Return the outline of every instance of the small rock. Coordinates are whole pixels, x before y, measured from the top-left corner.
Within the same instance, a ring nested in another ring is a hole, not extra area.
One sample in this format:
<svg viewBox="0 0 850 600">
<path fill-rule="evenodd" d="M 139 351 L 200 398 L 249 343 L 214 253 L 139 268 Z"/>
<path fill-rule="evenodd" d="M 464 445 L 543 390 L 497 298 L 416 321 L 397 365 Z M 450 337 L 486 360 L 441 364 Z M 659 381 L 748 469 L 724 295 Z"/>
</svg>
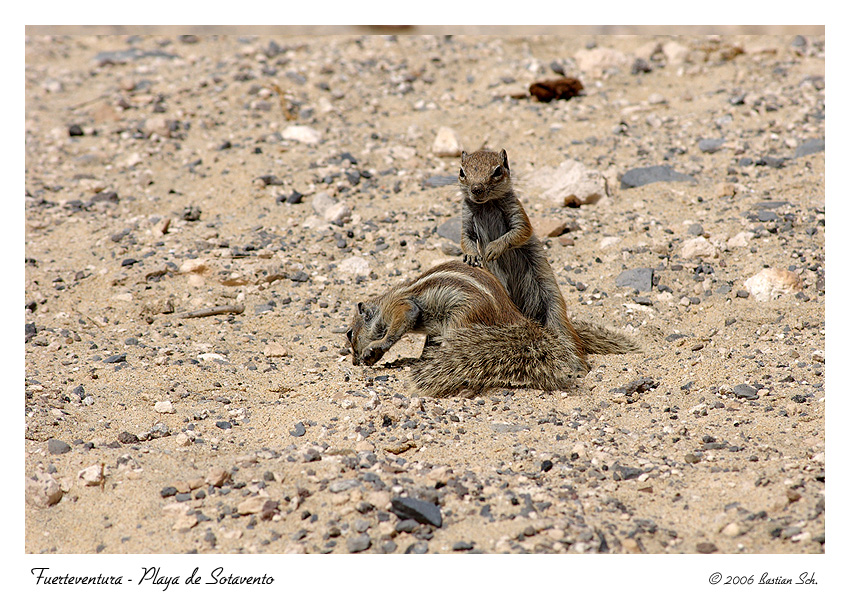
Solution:
<svg viewBox="0 0 850 600">
<path fill-rule="evenodd" d="M 230 480 L 230 473 L 226 470 L 220 467 L 212 467 L 204 479 L 205 483 L 214 487 L 220 487 L 225 483 Z"/>
<path fill-rule="evenodd" d="M 742 231 L 737 234 L 733 236 L 727 241 L 726 245 L 730 248 L 747 247 L 750 240 L 752 240 L 755 236 L 754 232 L 747 231 Z"/>
<path fill-rule="evenodd" d="M 132 444 L 140 442 L 139 437 L 134 434 L 126 431 L 124 431 L 118 434 L 118 441 L 123 444 Z"/>
<path fill-rule="evenodd" d="M 737 397 L 741 398 L 750 399 L 754 399 L 758 398 L 757 390 L 750 386 L 746 384 L 739 384 L 734 386 L 732 391 Z"/>
<path fill-rule="evenodd" d="M 300 437 L 306 434 L 306 429 L 302 422 L 298 422 L 294 425 L 294 429 L 289 432 L 291 436 L 296 437 Z"/>
<path fill-rule="evenodd" d="M 437 227 L 436 232 L 439 236 L 450 240 L 456 244 L 460 244 L 461 234 L 461 217 L 454 217 L 445 221 Z"/>
<path fill-rule="evenodd" d="M 543 167 L 535 172 L 532 179 L 538 187 L 544 190 L 541 195 L 557 206 L 568 206 L 575 207 L 587 204 L 593 204 L 601 199 L 609 196 L 606 179 L 601 172 L 589 169 L 579 162 L 574 160 L 565 160 L 556 167 Z"/>
<path fill-rule="evenodd" d="M 657 166 L 642 167 L 631 169 L 622 175 L 620 182 L 622 190 L 641 186 L 657 182 L 692 182 L 696 181 L 692 176 L 678 172 L 666 165 L 661 165 Z"/>
<path fill-rule="evenodd" d="M 722 149 L 725 142 L 725 138 L 711 138 L 709 139 L 702 139 L 698 142 L 698 146 L 699 150 L 705 153 L 711 154 L 717 152 Z"/>
<path fill-rule="evenodd" d="M 531 219 L 534 233 L 542 238 L 551 237 L 558 237 L 566 231 L 569 225 L 568 221 L 564 219 L 550 218 L 536 218 Z"/>
<path fill-rule="evenodd" d="M 356 277 L 368 277 L 372 271 L 371 267 L 366 259 L 360 256 L 352 256 L 338 263 L 338 270 L 345 273 L 348 273 Z"/>
<path fill-rule="evenodd" d="M 439 507 L 432 503 L 409 497 L 396 497 L 391 500 L 392 512 L 402 519 L 413 519 L 420 523 L 426 524 L 430 524 L 436 527 L 441 527 L 442 523 L 442 515 Z"/>
<path fill-rule="evenodd" d="M 463 146 L 459 134 L 453 129 L 442 125 L 438 130 L 431 149 L 434 155 L 444 157 L 460 157 Z"/>
<path fill-rule="evenodd" d="M 601 77 L 605 71 L 617 70 L 623 72 L 629 69 L 631 65 L 631 61 L 628 55 L 611 48 L 601 47 L 596 47 L 589 49 L 581 49 L 575 53 L 574 58 L 579 69 L 580 70 L 595 78 Z"/>
<path fill-rule="evenodd" d="M 637 268 L 623 271 L 619 274 L 615 280 L 615 285 L 622 287 L 631 287 L 640 292 L 646 292 L 651 291 L 654 271 L 654 268 Z"/>
<path fill-rule="evenodd" d="M 313 128 L 308 126 L 304 126 L 290 125 L 281 134 L 284 139 L 312 145 L 318 144 L 322 139 L 320 132 Z"/>
<path fill-rule="evenodd" d="M 350 537 L 346 541 L 347 550 L 352 553 L 362 552 L 371 546 L 371 537 L 366 533 L 362 533 L 362 534 Z"/>
<path fill-rule="evenodd" d="M 99 485 L 104 481 L 103 464 L 94 464 L 78 472 L 78 479 L 80 479 L 88 486 L 94 486 Z"/>
<path fill-rule="evenodd" d="M 250 496 L 238 504 L 237 511 L 241 514 L 256 514 L 261 512 L 266 504 L 270 499 L 266 496 Z"/>
<path fill-rule="evenodd" d="M 683 259 L 688 260 L 696 258 L 712 258 L 716 257 L 718 253 L 716 247 L 709 241 L 705 238 L 700 236 L 688 240 L 683 243 L 680 249 L 680 255 Z"/>
<path fill-rule="evenodd" d="M 713 543 L 707 542 L 701 542 L 696 545 L 697 552 L 707 554 L 717 552 L 718 548 Z"/>
<path fill-rule="evenodd" d="M 270 341 L 265 347 L 263 351 L 264 356 L 269 357 L 285 357 L 289 355 L 288 350 L 281 343 L 274 341 Z"/>
<path fill-rule="evenodd" d="M 722 534 L 728 537 L 736 537 L 741 535 L 742 531 L 741 526 L 737 523 L 732 522 L 725 526 L 721 531 Z"/>
<path fill-rule="evenodd" d="M 49 439 L 47 443 L 47 449 L 50 454 L 58 455 L 66 453 L 71 450 L 71 446 L 65 442 L 57 439 Z"/>
<path fill-rule="evenodd" d="M 352 211 L 345 202 L 340 202 L 328 208 L 323 215 L 326 222 L 337 224 L 348 223 L 351 219 Z"/>
<path fill-rule="evenodd" d="M 27 503 L 35 507 L 44 508 L 57 504 L 62 498 L 63 492 L 59 484 L 50 473 L 42 472 L 38 472 L 32 477 L 27 477 L 25 484 L 25 498 Z"/>
<path fill-rule="evenodd" d="M 339 202 L 327 192 L 320 192 L 314 196 L 311 202 L 311 205 L 315 214 L 323 217 L 327 210 Z"/>
<path fill-rule="evenodd" d="M 172 414 L 176 412 L 171 402 L 169 401 L 157 401 L 154 406 L 154 411 L 159 413 L 168 414 Z"/>
<path fill-rule="evenodd" d="M 795 157 L 799 157 L 825 151 L 825 139 L 809 139 L 798 146 L 795 150 Z"/>
<path fill-rule="evenodd" d="M 763 302 L 773 300 L 784 294 L 793 294 L 803 289 L 802 281 L 799 275 L 786 269 L 774 268 L 768 268 L 751 277 L 744 282 L 745 289 L 758 301 Z"/>
</svg>

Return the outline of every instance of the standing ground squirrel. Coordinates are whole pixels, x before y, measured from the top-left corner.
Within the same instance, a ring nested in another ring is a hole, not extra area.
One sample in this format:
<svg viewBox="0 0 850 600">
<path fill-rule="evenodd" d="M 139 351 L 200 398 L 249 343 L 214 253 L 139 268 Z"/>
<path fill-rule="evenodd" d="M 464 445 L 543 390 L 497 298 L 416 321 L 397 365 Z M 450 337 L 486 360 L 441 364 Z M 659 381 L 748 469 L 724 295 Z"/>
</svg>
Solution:
<svg viewBox="0 0 850 600">
<path fill-rule="evenodd" d="M 413 385 L 417 392 L 436 397 L 462 394 L 473 395 L 491 387 L 529 387 L 546 390 L 568 389 L 574 385 L 573 365 L 576 355 L 559 341 L 560 335 L 538 325 L 519 312 L 497 279 L 485 270 L 455 260 L 436 266 L 415 279 L 397 285 L 369 302 L 358 302 L 351 327 L 347 332 L 354 364 L 374 365 L 406 332 L 426 333 L 426 344 L 421 357 L 411 368 Z"/>
<path fill-rule="evenodd" d="M 573 371 L 584 373 L 589 369 L 585 358 L 586 353 L 621 353 L 640 350 L 638 344 L 628 337 L 600 326 L 578 321 L 571 323 L 567 315 L 565 302 L 541 242 L 534 233 L 528 217 L 513 189 L 507 155 L 503 148 L 499 153 L 482 149 L 470 154 L 462 152 L 459 184 L 463 198 L 461 240 L 464 262 L 475 265 L 481 262 L 504 286 L 513 302 L 526 317 L 557 333 L 572 356 L 570 364 Z"/>
</svg>

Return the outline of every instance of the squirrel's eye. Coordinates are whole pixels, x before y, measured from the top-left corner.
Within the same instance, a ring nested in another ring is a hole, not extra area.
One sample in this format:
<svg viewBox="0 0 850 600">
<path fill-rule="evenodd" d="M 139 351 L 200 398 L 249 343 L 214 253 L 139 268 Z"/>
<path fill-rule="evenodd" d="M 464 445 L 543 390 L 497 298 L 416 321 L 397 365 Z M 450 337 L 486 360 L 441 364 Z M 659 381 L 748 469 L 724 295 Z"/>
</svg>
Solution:
<svg viewBox="0 0 850 600">
<path fill-rule="evenodd" d="M 494 170 L 493 171 L 492 178 L 497 178 L 501 177 L 503 172 L 501 166 L 496 166 Z"/>
<path fill-rule="evenodd" d="M 459 178 L 461 178 L 462 179 L 466 177 L 464 170 L 461 168 L 459 172 Z"/>
</svg>

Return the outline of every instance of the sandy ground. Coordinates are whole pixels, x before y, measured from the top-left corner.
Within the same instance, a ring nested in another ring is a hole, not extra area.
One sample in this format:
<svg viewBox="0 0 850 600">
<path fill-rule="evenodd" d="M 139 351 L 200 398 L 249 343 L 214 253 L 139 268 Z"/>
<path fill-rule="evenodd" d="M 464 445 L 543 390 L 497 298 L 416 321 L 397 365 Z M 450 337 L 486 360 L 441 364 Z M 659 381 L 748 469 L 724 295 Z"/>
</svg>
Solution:
<svg viewBox="0 0 850 600">
<path fill-rule="evenodd" d="M 35 554 L 246 553 L 490 553 L 811 554 L 825 552 L 824 157 L 824 38 L 815 36 L 268 36 L 32 36 L 26 40 L 26 433 L 26 552 Z M 476 398 L 412 398 L 400 357 L 416 357 L 421 339 L 405 339 L 375 368 L 353 367 L 344 336 L 355 303 L 460 252 L 440 227 L 461 213 L 453 183 L 460 159 L 433 152 L 439 128 L 451 127 L 465 149 L 506 147 L 524 206 L 538 227 L 564 226 L 545 245 L 571 314 L 629 332 L 642 342 L 644 354 L 591 357 L 592 370 L 574 391 L 495 390 Z M 578 209 L 548 199 L 542 174 L 571 159 L 605 178 L 608 196 Z M 585 95 L 547 104 L 523 96 L 532 82 L 557 76 L 552 67 L 582 81 Z M 619 180 L 633 169 L 663 165 L 689 178 L 628 188 Z M 652 269 L 652 288 L 636 291 L 617 278 L 630 269 Z M 763 291 L 749 279 L 776 268 L 785 279 Z M 421 500 L 432 512 L 402 519 L 404 498 Z M 228 305 L 241 312 L 190 318 L 187 312 Z M 325 193 L 335 202 L 333 216 L 316 209 Z"/>
</svg>

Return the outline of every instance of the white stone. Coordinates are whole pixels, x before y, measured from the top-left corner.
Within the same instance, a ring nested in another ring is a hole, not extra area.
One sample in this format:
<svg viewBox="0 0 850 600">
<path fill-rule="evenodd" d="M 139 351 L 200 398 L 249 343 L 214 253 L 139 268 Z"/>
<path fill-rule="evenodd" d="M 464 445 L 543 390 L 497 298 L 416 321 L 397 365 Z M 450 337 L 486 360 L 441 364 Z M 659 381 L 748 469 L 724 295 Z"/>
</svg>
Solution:
<svg viewBox="0 0 850 600">
<path fill-rule="evenodd" d="M 579 69 L 592 77 L 600 77 L 605 70 L 616 69 L 622 71 L 626 70 L 630 67 L 631 63 L 629 56 L 611 48 L 597 47 L 592 49 L 582 49 L 576 52 L 574 57 Z"/>
<path fill-rule="evenodd" d="M 348 223 L 351 219 L 352 211 L 344 202 L 340 202 L 326 209 L 324 216 L 325 220 L 329 223 Z"/>
<path fill-rule="evenodd" d="M 727 242 L 727 247 L 733 248 L 742 247 L 747 247 L 750 240 L 752 240 L 756 235 L 752 232 L 746 231 L 742 231 L 737 234 L 731 237 Z"/>
<path fill-rule="evenodd" d="M 704 237 L 698 237 L 685 241 L 680 248 L 680 255 L 683 259 L 687 260 L 700 257 L 712 258 L 717 256 L 717 250 L 713 244 Z"/>
<path fill-rule="evenodd" d="M 600 242 L 600 248 L 605 249 L 614 245 L 620 242 L 622 238 L 615 236 L 608 236 L 603 238 Z"/>
<path fill-rule="evenodd" d="M 201 258 L 196 258 L 194 259 L 189 259 L 182 263 L 179 269 L 181 273 L 197 273 L 199 274 L 205 272 L 208 268 L 205 259 Z"/>
<path fill-rule="evenodd" d="M 288 356 L 288 352 L 286 348 L 280 343 L 275 341 L 270 341 L 263 350 L 263 354 L 267 357 L 283 357 Z"/>
<path fill-rule="evenodd" d="M 536 185 L 544 190 L 542 196 L 557 206 L 592 204 L 609 195 L 605 177 L 598 171 L 589 169 L 579 162 L 574 160 L 565 160 L 556 167 L 544 167 L 536 171 L 532 178 Z"/>
<path fill-rule="evenodd" d="M 63 492 L 59 484 L 51 474 L 44 472 L 39 472 L 34 475 L 34 478 L 27 477 L 25 485 L 25 499 L 28 504 L 41 508 L 49 507 L 59 502 L 63 496 Z"/>
<path fill-rule="evenodd" d="M 78 472 L 78 479 L 80 479 L 88 486 L 100 485 L 104 481 L 103 464 L 94 464 Z"/>
<path fill-rule="evenodd" d="M 314 196 L 311 202 L 312 207 L 315 213 L 320 216 L 324 216 L 325 212 L 331 207 L 337 204 L 337 200 L 327 193 L 325 192 L 320 192 Z"/>
<path fill-rule="evenodd" d="M 761 302 L 773 300 L 784 294 L 794 293 L 802 289 L 802 282 L 799 276 L 795 273 L 785 269 L 773 268 L 768 268 L 753 276 L 746 280 L 744 285 L 748 292 L 753 296 L 755 300 Z"/>
<path fill-rule="evenodd" d="M 372 270 L 367 260 L 359 256 L 352 256 L 340 262 L 337 269 L 342 272 L 349 273 L 355 276 L 368 276 Z"/>
<path fill-rule="evenodd" d="M 679 65 L 685 62 L 689 52 L 688 48 L 674 41 L 669 41 L 662 46 L 662 51 L 670 65 Z"/>
<path fill-rule="evenodd" d="M 159 413 L 166 414 L 171 414 L 175 413 L 175 410 L 171 402 L 172 401 L 159 401 L 154 404 L 154 411 Z"/>
<path fill-rule="evenodd" d="M 197 355 L 198 360 L 204 361 L 208 361 L 219 360 L 225 362 L 229 362 L 227 358 L 221 354 L 213 353 L 205 353 Z"/>
<path fill-rule="evenodd" d="M 305 126 L 290 125 L 282 133 L 282 137 L 285 139 L 307 144 L 318 144 L 322 138 L 320 132 L 313 128 Z"/>
<path fill-rule="evenodd" d="M 458 133 L 451 128 L 443 126 L 439 128 L 432 146 L 432 151 L 436 156 L 447 157 L 457 157 L 461 155 L 463 146 Z"/>
</svg>

